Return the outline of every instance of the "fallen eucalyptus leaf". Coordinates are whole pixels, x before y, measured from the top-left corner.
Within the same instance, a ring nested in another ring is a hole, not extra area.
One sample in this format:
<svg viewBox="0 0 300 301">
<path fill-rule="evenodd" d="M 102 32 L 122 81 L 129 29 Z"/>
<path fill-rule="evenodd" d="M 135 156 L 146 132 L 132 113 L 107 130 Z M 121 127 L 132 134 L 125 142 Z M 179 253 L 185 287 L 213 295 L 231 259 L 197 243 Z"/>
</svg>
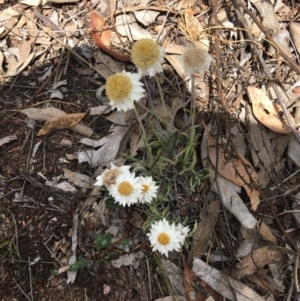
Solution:
<svg viewBox="0 0 300 301">
<path fill-rule="evenodd" d="M 264 125 L 275 132 L 280 133 L 291 133 L 291 130 L 283 116 L 281 106 L 277 104 L 272 102 L 262 91 L 257 88 L 253 86 L 247 86 L 247 93 L 249 98 L 252 103 L 252 107 L 255 117 Z M 293 117 L 290 115 L 291 120 L 294 121 Z"/>
<path fill-rule="evenodd" d="M 53 117 L 47 120 L 43 128 L 38 132 L 37 136 L 47 135 L 48 134 L 56 130 L 67 129 L 69 129 L 73 127 L 82 120 L 82 118 L 87 114 L 85 113 L 73 113 L 75 114 L 70 114 L 64 115 L 60 117 Z"/>
</svg>

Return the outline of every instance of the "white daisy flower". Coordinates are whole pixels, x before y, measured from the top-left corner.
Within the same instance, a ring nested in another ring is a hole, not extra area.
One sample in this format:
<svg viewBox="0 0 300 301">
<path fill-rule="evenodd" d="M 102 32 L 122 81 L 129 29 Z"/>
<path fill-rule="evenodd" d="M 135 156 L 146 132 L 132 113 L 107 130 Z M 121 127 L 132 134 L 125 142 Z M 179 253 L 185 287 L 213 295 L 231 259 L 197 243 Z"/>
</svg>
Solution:
<svg viewBox="0 0 300 301">
<path fill-rule="evenodd" d="M 175 228 L 176 228 L 176 230 L 180 232 L 181 236 L 181 244 L 183 244 L 185 240 L 186 237 L 190 231 L 190 228 L 188 227 L 183 227 L 183 225 L 179 223 Z"/>
<path fill-rule="evenodd" d="M 103 173 L 96 178 L 96 183 L 94 183 L 94 185 L 99 186 L 104 186 L 109 189 L 111 185 L 115 184 L 116 182 L 117 177 L 121 174 L 124 174 L 129 173 L 131 166 L 123 165 L 125 166 L 118 167 L 111 163 L 111 167 L 110 169 L 106 169 Z"/>
<path fill-rule="evenodd" d="M 142 186 L 142 193 L 139 199 L 139 202 L 142 203 L 151 203 L 152 199 L 156 197 L 157 195 L 158 186 L 156 186 L 154 181 L 153 181 L 152 177 L 140 177 L 140 182 Z"/>
<path fill-rule="evenodd" d="M 176 230 L 175 224 L 169 224 L 169 223 L 165 218 L 153 224 L 152 225 L 150 231 L 147 235 L 149 238 L 153 251 L 159 251 L 159 252 L 168 256 L 168 252 L 171 251 L 176 250 L 174 251 L 179 251 L 181 247 L 182 235 L 180 231 Z"/>
<path fill-rule="evenodd" d="M 127 72 L 124 70 L 120 73 L 114 74 L 107 79 L 105 87 L 107 97 L 109 98 L 112 109 L 117 108 L 117 111 L 122 111 L 126 112 L 134 108 L 134 101 L 139 101 L 144 95 L 145 89 L 144 91 L 143 85 L 140 81 L 140 74 L 132 74 Z"/>
<path fill-rule="evenodd" d="M 135 203 L 137 203 L 140 196 L 142 192 L 142 185 L 140 184 L 139 177 L 135 177 L 135 173 L 123 173 L 118 176 L 115 184 L 111 186 L 109 191 L 111 195 L 115 200 L 117 202 L 121 205 L 125 207 L 127 205 L 129 206 Z"/>
<path fill-rule="evenodd" d="M 213 59 L 212 57 L 206 50 L 199 48 L 193 47 L 195 48 L 187 48 L 183 53 L 181 58 L 182 58 L 183 67 L 186 75 L 190 75 L 198 73 L 203 73 L 206 68 L 208 68 Z"/>
<path fill-rule="evenodd" d="M 131 59 L 134 64 L 138 69 L 139 73 L 142 77 L 144 75 L 148 75 L 151 77 L 155 75 L 156 73 L 163 72 L 162 65 L 165 53 L 165 50 L 157 44 L 157 42 L 149 38 L 139 39 L 141 40 L 136 41 L 132 47 L 131 54 Z"/>
</svg>

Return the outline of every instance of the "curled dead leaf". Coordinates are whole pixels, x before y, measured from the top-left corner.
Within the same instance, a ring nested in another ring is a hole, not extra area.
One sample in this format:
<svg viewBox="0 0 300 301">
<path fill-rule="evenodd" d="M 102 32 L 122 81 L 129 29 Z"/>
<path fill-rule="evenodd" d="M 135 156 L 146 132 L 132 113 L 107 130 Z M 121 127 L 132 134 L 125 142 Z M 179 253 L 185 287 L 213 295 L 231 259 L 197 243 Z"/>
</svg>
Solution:
<svg viewBox="0 0 300 301">
<path fill-rule="evenodd" d="M 97 14 L 96 12 L 92 11 L 90 14 L 90 28 L 92 28 L 92 36 L 94 40 L 101 49 L 115 58 L 122 61 L 131 61 L 131 57 L 129 55 L 125 55 L 117 52 L 109 48 L 111 32 L 109 29 L 104 31 L 102 31 L 103 26 L 104 26 L 106 21 Z"/>
<path fill-rule="evenodd" d="M 276 246 L 271 245 L 267 246 L 264 246 L 253 251 L 242 259 L 241 261 L 236 264 L 236 268 L 231 275 L 231 276 L 235 278 L 240 279 L 248 275 L 252 275 L 260 269 L 261 269 L 266 265 L 274 263 L 282 260 L 283 256 L 288 253 L 288 249 Z"/>
<path fill-rule="evenodd" d="M 225 178 L 244 188 L 246 192 L 250 199 L 251 207 L 255 212 L 260 202 L 259 193 L 253 186 L 257 186 L 258 176 L 254 168 L 248 160 L 236 151 L 232 152 L 232 158 L 228 159 L 228 152 L 225 153 L 223 146 L 219 143 L 218 152 L 217 154 L 216 140 L 210 133 L 207 127 L 203 121 L 203 123 L 208 137 L 208 141 L 209 157 L 211 162 L 214 168 L 218 167 L 218 172 Z"/>
<path fill-rule="evenodd" d="M 62 116 L 57 117 L 53 117 L 49 119 L 46 121 L 44 126 L 40 130 L 37 135 L 38 136 L 46 135 L 56 130 L 67 129 L 71 128 L 80 122 L 82 119 L 86 114 L 87 113 L 75 113 L 73 114 L 69 114 Z"/>
<path fill-rule="evenodd" d="M 249 98 L 252 103 L 253 112 L 256 118 L 265 126 L 275 132 L 282 133 L 291 133 L 291 129 L 287 124 L 286 120 L 283 115 L 282 111 L 281 106 L 277 104 L 272 102 L 262 91 L 257 88 L 253 86 L 247 86 L 247 93 Z M 291 120 L 292 120 L 294 124 L 294 118 L 290 115 Z"/>
</svg>

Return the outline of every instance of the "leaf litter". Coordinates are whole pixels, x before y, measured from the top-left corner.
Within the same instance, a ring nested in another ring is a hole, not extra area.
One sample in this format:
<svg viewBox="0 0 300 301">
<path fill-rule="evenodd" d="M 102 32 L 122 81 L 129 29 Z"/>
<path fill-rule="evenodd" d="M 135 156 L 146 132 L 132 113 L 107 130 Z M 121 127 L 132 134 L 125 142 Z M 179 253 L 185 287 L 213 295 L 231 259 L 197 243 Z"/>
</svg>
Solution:
<svg viewBox="0 0 300 301">
<path fill-rule="evenodd" d="M 139 269 L 146 280 L 137 290 L 140 295 L 155 300 L 173 300 L 173 296 L 179 300 L 204 300 L 210 296 L 242 300 L 269 300 L 268 294 L 283 299 L 291 300 L 299 288 L 298 280 L 292 272 L 297 262 L 289 259 L 296 254 L 298 241 L 293 237 L 299 226 L 299 186 L 299 138 L 291 125 L 298 130 L 299 120 L 297 112 L 300 105 L 297 89 L 299 72 L 290 59 L 298 60 L 299 51 L 297 10 L 282 3 L 276 5 L 259 1 L 248 2 L 243 15 L 237 10 L 236 1 L 222 4 L 215 0 L 209 5 L 185 0 L 161 4 L 144 1 L 108 1 L 93 1 L 93 9 L 88 9 L 81 3 L 64 5 L 70 1 L 37 2 L 24 0 L 22 5 L 7 5 L 0 13 L 0 64 L 1 80 L 5 85 L 1 107 L 8 111 L 15 110 L 36 121 L 26 133 L 21 132 L 20 120 L 24 121 L 24 115 L 3 119 L 8 125 L 0 139 L 0 147 L 4 154 L 17 152 L 22 139 L 29 155 L 28 160 L 20 152 L 18 164 L 32 173 L 24 180 L 25 185 L 45 192 L 47 201 L 41 205 L 46 211 L 45 216 L 50 215 L 49 205 L 60 212 L 71 212 L 73 224 L 66 222 L 65 248 L 59 253 L 57 248 L 49 249 L 56 260 L 58 274 L 74 285 L 83 272 L 74 270 L 74 264 L 92 261 L 95 268 L 99 259 L 121 271 L 128 271 L 138 257 Z M 187 257 L 187 265 L 176 252 L 170 260 L 159 258 L 159 263 L 152 261 L 149 249 L 142 232 L 148 221 L 144 210 L 134 211 L 140 222 L 130 220 L 130 211 L 111 208 L 109 195 L 93 185 L 96 177 L 113 162 L 129 163 L 139 172 L 144 169 L 152 172 L 160 183 L 163 202 L 159 203 L 159 209 L 170 214 L 174 220 L 185 221 L 191 228 L 196 221 L 195 231 L 181 252 Z M 144 139 L 135 112 L 111 112 L 104 95 L 96 92 L 110 75 L 132 68 L 130 54 L 132 43 L 141 38 L 159 39 L 166 51 L 161 91 L 156 90 L 155 81 L 149 78 L 142 79 L 148 91 L 145 99 L 137 105 L 138 114 L 145 128 Z M 192 170 L 199 172 L 204 168 L 210 171 L 207 177 L 191 188 L 192 176 L 189 168 L 181 169 L 182 155 L 190 129 L 191 93 L 194 89 L 196 103 L 196 163 Z M 187 46 L 205 48 L 214 56 L 214 62 L 208 71 L 191 79 L 186 77 L 180 56 Z M 37 93 L 21 94 L 24 101 L 17 105 L 19 98 L 7 101 L 8 88 L 20 85 L 11 81 L 20 77 L 27 83 L 26 78 L 46 61 L 52 63 L 31 81 L 38 82 Z M 71 98 L 67 95 L 76 85 L 71 86 L 72 78 L 80 75 L 79 66 L 88 74 L 83 76 L 94 84 L 92 96 Z M 115 244 L 111 249 L 99 251 L 94 244 L 92 235 L 106 232 L 113 225 L 116 230 Z M 31 203 L 37 206 L 40 196 L 23 190 L 14 202 L 24 210 L 29 212 Z M 98 290 L 112 300 L 112 293 L 119 289 L 106 279 Z M 0 181 L 9 186 L 8 177 L 21 177 L 7 167 L 0 176 Z M 57 245 L 57 234 L 47 237 L 45 241 Z M 269 71 L 279 84 L 274 85 L 266 80 Z M 133 240 L 122 249 L 122 239 L 131 240 L 133 234 L 138 240 Z M 46 183 L 41 185 L 41 171 L 48 173 Z M 58 194 L 57 190 L 49 191 L 53 186 L 68 194 L 68 198 Z M 49 93 L 49 99 L 36 98 L 42 92 Z M 88 51 L 80 51 L 79 42 L 87 46 Z M 258 45 L 260 55 L 252 55 Z M 159 274 L 153 266 L 163 266 Z M 95 288 L 90 297 L 92 301 L 97 292 Z M 157 276 L 168 281 L 153 281 Z M 289 269 L 283 269 L 282 264 L 289 264 Z M 103 293 L 104 286 L 109 284 L 109 289 Z M 57 151 L 60 157 L 50 156 Z M 51 219 L 56 220 L 60 215 L 53 215 Z M 161 92 L 166 102 L 161 103 Z M 39 11 L 30 8 L 39 5 Z M 119 280 L 119 271 L 113 276 Z M 35 225 L 33 217 L 28 223 Z M 24 220 L 24 230 L 29 227 Z M 285 281 L 279 278 L 284 273 Z M 37 216 L 34 211 L 27 214 Z"/>
</svg>

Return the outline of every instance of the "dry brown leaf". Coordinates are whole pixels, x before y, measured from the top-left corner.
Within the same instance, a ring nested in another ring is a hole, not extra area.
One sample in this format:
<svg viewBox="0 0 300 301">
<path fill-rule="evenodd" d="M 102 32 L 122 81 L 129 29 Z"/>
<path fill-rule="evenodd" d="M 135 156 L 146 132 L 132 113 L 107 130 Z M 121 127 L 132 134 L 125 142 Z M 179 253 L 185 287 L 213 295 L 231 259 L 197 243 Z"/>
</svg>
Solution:
<svg viewBox="0 0 300 301">
<path fill-rule="evenodd" d="M 254 167 L 258 168 L 258 182 L 260 187 L 265 188 L 269 183 L 275 167 L 276 171 L 280 173 L 280 172 L 284 167 L 282 156 L 286 148 L 289 139 L 289 135 L 279 134 L 267 128 L 262 124 L 261 124 L 251 113 L 247 115 L 247 120 L 249 135 L 251 142 L 252 147 L 250 149 Z M 247 110 L 251 112 L 250 105 L 246 105 Z"/>
<path fill-rule="evenodd" d="M 215 228 L 216 222 L 218 218 L 221 205 L 219 198 L 209 203 L 207 208 L 207 212 L 201 216 L 200 222 L 198 224 L 196 231 L 194 235 L 192 244 L 187 261 L 187 265 L 192 268 L 192 264 L 194 257 L 202 258 L 202 257 L 207 246 L 210 241 Z"/>
<path fill-rule="evenodd" d="M 193 16 L 193 11 L 192 9 L 188 9 L 185 13 L 185 22 L 186 30 L 190 36 L 193 40 L 194 44 L 198 47 L 208 50 L 209 42 L 207 38 L 205 37 L 204 33 L 203 28 L 197 18 Z M 199 37 L 202 35 L 202 38 Z"/>
<path fill-rule="evenodd" d="M 291 36 L 293 40 L 295 46 L 299 54 L 300 52 L 300 24 L 297 22 L 293 22 L 291 21 L 289 25 Z"/>
<path fill-rule="evenodd" d="M 286 33 L 282 27 L 278 19 L 275 11 L 274 6 L 270 1 L 254 0 L 250 0 L 254 4 L 258 11 L 260 15 L 262 22 L 262 24 L 266 30 L 271 32 L 272 35 L 274 40 L 287 55 L 291 55 L 288 44 L 288 41 Z M 275 50 L 276 49 L 271 49 L 273 50 L 268 50 L 274 52 Z"/>
<path fill-rule="evenodd" d="M 60 117 L 53 117 L 47 120 L 43 128 L 38 132 L 37 136 L 47 135 L 53 131 L 58 130 L 65 129 L 69 129 L 73 127 L 81 121 L 82 119 L 86 114 L 87 113 L 76 113 L 72 114 L 68 114 Z"/>
<path fill-rule="evenodd" d="M 78 173 L 79 172 L 74 172 L 67 168 L 63 168 L 64 172 L 64 176 L 73 184 L 82 188 L 91 189 L 95 186 L 92 185 L 95 183 L 95 180 L 84 174 Z"/>
<path fill-rule="evenodd" d="M 205 124 L 203 123 L 208 136 L 208 140 L 209 156 L 211 162 L 214 168 L 218 167 L 218 172 L 225 178 L 244 188 L 248 195 L 250 199 L 251 207 L 255 212 L 260 202 L 259 193 L 252 185 L 257 185 L 258 176 L 256 172 L 250 162 L 236 151 L 234 153 L 232 150 L 231 154 L 239 157 L 230 160 L 223 150 L 222 145 L 219 144 L 218 155 L 216 149 L 216 140 L 211 135 Z"/>
<path fill-rule="evenodd" d="M 275 245 L 277 242 L 276 238 L 267 224 L 264 223 L 266 222 L 262 222 L 260 223 L 259 232 L 263 239 L 264 240 L 273 242 Z"/>
<path fill-rule="evenodd" d="M 163 105 L 162 103 L 158 103 L 154 105 L 152 111 L 162 124 L 162 126 L 166 129 L 169 127 L 172 116 L 172 112 L 170 106 L 166 105 L 168 104 Z"/>
<path fill-rule="evenodd" d="M 280 105 L 273 103 L 262 91 L 257 88 L 253 86 L 247 86 L 247 93 L 249 98 L 252 103 L 253 112 L 256 118 L 264 125 L 270 129 L 275 132 L 282 133 L 291 133 L 291 130 L 287 124 L 282 112 Z M 294 118 L 290 115 L 291 120 L 292 120 L 294 124 Z"/>
<path fill-rule="evenodd" d="M 173 67 L 181 78 L 184 79 L 185 79 L 185 73 L 182 64 L 183 63 L 179 60 L 178 55 L 165 55 L 165 60 L 166 58 Z"/>
<path fill-rule="evenodd" d="M 37 54 L 33 52 L 31 52 L 27 57 L 22 65 L 17 69 L 15 69 L 15 65 L 16 66 L 15 64 L 12 69 L 7 71 L 8 72 L 3 75 L 6 77 L 11 77 L 17 75 L 21 72 L 28 66 L 31 61 Z"/>
<path fill-rule="evenodd" d="M 175 11 L 176 10 L 179 10 L 191 7 L 195 4 L 196 0 L 179 0 L 181 1 L 176 2 L 174 6 Z"/>
<path fill-rule="evenodd" d="M 32 50 L 32 46 L 34 42 L 34 40 L 35 39 L 31 38 L 27 40 L 23 39 L 22 43 L 21 43 L 19 51 L 20 55 L 19 57 L 18 64 L 17 63 L 14 67 L 14 68 L 15 69 L 10 72 L 15 71 L 21 66 L 22 66 L 27 59 L 30 54 Z M 28 64 L 30 62 L 29 60 Z"/>
<path fill-rule="evenodd" d="M 265 246 L 258 249 L 254 250 L 249 254 L 242 259 L 241 261 L 236 264 L 236 270 L 230 275 L 235 278 L 240 279 L 248 275 L 252 275 L 253 274 L 262 268 L 266 265 L 274 263 L 282 260 L 283 256 L 288 253 L 288 249 L 275 246 Z"/>
<path fill-rule="evenodd" d="M 96 12 L 92 11 L 90 14 L 90 21 L 91 19 L 90 27 L 92 30 L 92 36 L 94 40 L 101 49 L 109 54 L 115 58 L 122 61 L 131 61 L 131 57 L 129 55 L 125 55 L 117 52 L 109 48 L 110 41 L 111 37 L 111 33 L 109 29 L 104 31 L 102 30 L 105 24 L 105 20 L 99 16 Z"/>
<path fill-rule="evenodd" d="M 42 108 L 44 109 L 36 108 L 29 108 L 21 110 L 19 111 L 24 114 L 30 118 L 41 121 L 46 121 L 51 118 L 54 117 L 58 117 L 67 115 L 65 112 L 53 107 L 50 107 L 46 108 Z M 80 134 L 86 137 L 88 137 L 92 136 L 93 132 L 93 130 L 89 127 L 81 123 L 79 123 L 72 127 L 71 130 Z"/>
<path fill-rule="evenodd" d="M 42 121 L 46 121 L 51 118 L 54 117 L 58 117 L 66 115 L 66 113 L 54 107 L 49 107 L 47 108 L 28 108 L 20 110 L 20 112 L 24 114 L 28 117 L 35 120 Z"/>
<path fill-rule="evenodd" d="M 3 23 L 3 27 L 6 28 L 2 31 L 1 29 L 0 35 L 0 39 L 1 39 L 7 35 L 16 24 L 18 21 L 18 17 L 17 17 L 14 16 L 10 18 L 7 22 Z M 1 27 L 2 29 L 2 26 Z"/>
<path fill-rule="evenodd" d="M 37 6 L 41 5 L 41 6 L 45 4 L 48 0 L 19 0 L 20 3 L 30 6 Z"/>
<path fill-rule="evenodd" d="M 231 181 L 221 176 L 216 177 L 213 174 L 210 178 L 212 185 L 213 183 L 212 189 L 221 199 L 224 206 L 228 210 L 238 219 L 242 226 L 248 229 L 255 229 L 257 222 L 253 215 L 245 204 L 240 195 L 241 187 L 237 185 Z M 202 139 L 201 146 L 201 155 L 203 166 L 211 171 L 213 168 L 212 164 L 210 161 L 208 151 L 208 137 L 205 131 Z M 209 123 L 208 127 L 210 128 L 213 126 Z M 236 147 L 240 148 L 239 146 Z"/>
<path fill-rule="evenodd" d="M 0 51 L 0 82 L 2 85 L 3 77 L 3 70 L 2 65 L 4 60 L 4 56 L 1 50 Z"/>
<path fill-rule="evenodd" d="M 166 47 L 165 48 L 166 53 L 175 54 L 177 54 L 182 55 L 185 49 L 185 47 L 184 46 L 173 43 L 167 43 Z"/>
<path fill-rule="evenodd" d="M 191 301 L 205 301 L 209 295 L 208 294 L 201 285 L 200 283 L 200 279 L 196 276 L 194 272 L 189 269 L 186 264 L 183 256 L 182 255 L 183 267 L 184 265 L 183 280 L 184 287 L 188 300 Z"/>
<path fill-rule="evenodd" d="M 145 26 L 148 26 L 155 22 L 155 20 L 160 13 L 156 11 L 148 10 L 141 10 L 139 11 L 134 11 L 133 13 L 136 19 Z"/>
<path fill-rule="evenodd" d="M 254 274 L 247 276 L 247 280 L 248 280 L 257 285 L 265 290 L 269 291 L 271 290 L 283 293 L 285 290 L 285 286 L 283 282 L 280 278 L 283 278 L 281 274 L 279 278 L 273 279 L 273 274 L 271 278 L 271 276 L 266 275 L 266 272 L 264 270 L 260 270 L 260 271 L 255 274 Z"/>
<path fill-rule="evenodd" d="M 169 260 L 169 259 L 160 257 L 160 260 L 163 271 L 168 280 L 172 285 L 173 291 L 176 294 L 185 295 L 185 292 L 183 282 L 183 277 L 182 268 L 178 266 Z"/>
</svg>

